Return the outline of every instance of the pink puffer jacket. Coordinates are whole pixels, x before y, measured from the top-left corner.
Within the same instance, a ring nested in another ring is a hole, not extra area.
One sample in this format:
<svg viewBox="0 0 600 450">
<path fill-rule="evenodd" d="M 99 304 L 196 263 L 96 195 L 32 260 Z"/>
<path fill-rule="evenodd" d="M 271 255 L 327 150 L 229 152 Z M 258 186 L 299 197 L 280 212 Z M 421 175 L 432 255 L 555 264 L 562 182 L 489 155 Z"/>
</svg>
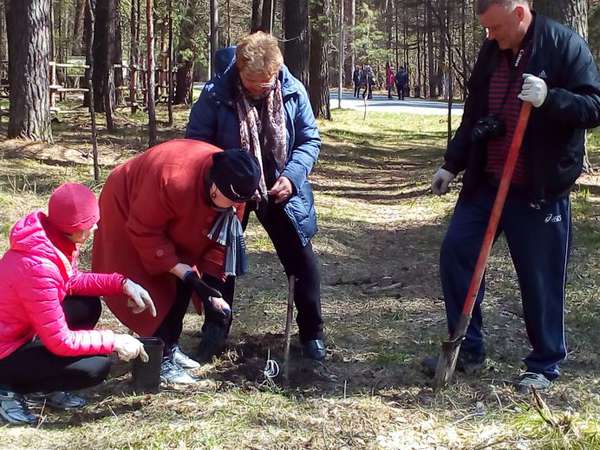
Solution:
<svg viewBox="0 0 600 450">
<path fill-rule="evenodd" d="M 36 211 L 23 218 L 14 225 L 10 233 L 10 248 L 0 261 L 0 359 L 5 358 L 36 335 L 52 353 L 63 356 L 73 356 L 107 354 L 112 353 L 114 346 L 114 335 L 112 331 L 102 330 L 89 330 L 73 331 L 68 328 L 61 304 L 66 295 L 81 295 L 85 296 L 116 295 L 122 292 L 123 276 L 116 274 L 100 274 L 78 273 L 75 260 L 72 265 L 66 256 L 53 245 L 43 227 L 46 217 L 42 211 Z"/>
</svg>

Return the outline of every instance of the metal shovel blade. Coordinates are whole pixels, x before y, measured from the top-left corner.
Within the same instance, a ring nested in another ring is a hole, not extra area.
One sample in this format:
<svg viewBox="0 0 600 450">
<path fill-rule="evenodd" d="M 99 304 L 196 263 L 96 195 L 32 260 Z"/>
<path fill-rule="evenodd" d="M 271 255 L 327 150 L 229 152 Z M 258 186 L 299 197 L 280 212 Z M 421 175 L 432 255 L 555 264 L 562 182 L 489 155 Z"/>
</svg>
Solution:
<svg viewBox="0 0 600 450">
<path fill-rule="evenodd" d="M 435 391 L 438 391 L 444 387 L 450 382 L 455 371 L 457 361 L 463 337 L 459 337 L 442 343 L 442 350 L 438 358 L 435 374 L 433 382 L 433 387 Z"/>
</svg>

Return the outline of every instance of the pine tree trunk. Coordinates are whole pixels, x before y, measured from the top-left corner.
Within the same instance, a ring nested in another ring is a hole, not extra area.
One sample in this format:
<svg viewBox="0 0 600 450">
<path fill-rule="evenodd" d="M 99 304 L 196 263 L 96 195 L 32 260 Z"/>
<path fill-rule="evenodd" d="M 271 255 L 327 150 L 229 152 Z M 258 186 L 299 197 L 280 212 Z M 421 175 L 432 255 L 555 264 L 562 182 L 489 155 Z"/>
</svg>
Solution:
<svg viewBox="0 0 600 450">
<path fill-rule="evenodd" d="M 426 50 L 428 66 L 427 76 L 428 80 L 428 88 L 429 92 L 428 96 L 431 98 L 438 96 L 436 81 L 434 53 L 434 30 L 431 6 L 430 2 L 426 2 L 424 7 L 426 12 L 426 26 L 424 31 L 426 34 Z"/>
<path fill-rule="evenodd" d="M 84 47 L 84 24 L 86 5 L 86 0 L 77 0 L 74 5 L 75 11 L 74 9 L 75 14 L 74 18 L 73 27 L 72 46 L 71 51 L 73 55 L 83 55 L 85 50 Z"/>
<path fill-rule="evenodd" d="M 535 3 L 536 12 L 558 21 L 568 26 L 573 29 L 579 34 L 586 39 L 588 34 L 588 5 L 587 0 L 536 0 Z M 593 168 L 588 156 L 587 145 L 586 146 L 584 160 L 584 172 L 592 172 Z"/>
<path fill-rule="evenodd" d="M 168 120 L 168 126 L 172 127 L 174 122 L 172 105 L 173 103 L 173 29 L 172 6 L 172 0 L 169 0 L 168 9 L 169 7 L 168 16 L 168 73 L 167 80 L 168 86 L 167 90 Z"/>
<path fill-rule="evenodd" d="M 114 0 L 113 17 L 113 23 L 115 34 L 113 45 L 114 46 L 112 63 L 120 66 L 114 69 L 115 100 L 115 107 L 123 102 L 123 98 L 122 90 L 118 89 L 124 85 L 123 68 L 121 67 L 123 62 L 122 41 L 122 34 L 120 10 L 120 4 L 121 0 Z"/>
<path fill-rule="evenodd" d="M 210 20 L 210 77 L 213 77 L 215 74 L 215 65 L 216 67 L 215 55 L 218 48 L 219 36 L 219 17 L 218 0 L 209 0 Z"/>
<path fill-rule="evenodd" d="M 84 9 L 84 24 L 83 45 L 87 50 L 91 43 L 92 46 L 92 53 L 86 52 L 86 64 L 89 68 L 85 70 L 85 75 L 81 82 L 81 86 L 84 88 L 90 89 L 90 85 L 88 80 L 93 79 L 93 75 L 90 79 L 90 74 L 94 71 L 91 69 L 93 58 L 93 45 L 95 25 L 95 16 L 96 0 L 85 0 Z M 89 107 L 90 101 L 90 91 L 84 93 L 83 106 L 85 107 Z"/>
<path fill-rule="evenodd" d="M 261 29 L 262 15 L 263 4 L 263 0 L 252 0 L 252 5 L 251 30 L 251 34 Z"/>
<path fill-rule="evenodd" d="M 263 0 L 262 11 L 261 25 L 260 29 L 267 33 L 272 33 L 273 19 L 275 4 L 274 5 L 275 0 Z"/>
<path fill-rule="evenodd" d="M 329 0 L 310 0 L 310 24 L 311 28 L 310 51 L 310 66 L 309 75 L 310 79 L 309 90 L 310 101 L 315 117 L 320 117 L 329 120 L 331 119 L 328 77 L 328 68 L 327 53 L 328 47 L 326 37 L 328 33 L 329 27 L 328 19 L 329 15 Z"/>
<path fill-rule="evenodd" d="M 189 94 L 192 88 L 193 78 L 194 63 L 198 50 L 195 38 L 197 24 L 200 19 L 199 6 L 193 1 L 188 4 L 185 16 L 188 20 L 183 21 L 181 25 L 178 48 L 177 52 L 178 58 L 176 77 L 176 82 L 174 100 L 174 104 L 188 104 L 189 100 Z"/>
<path fill-rule="evenodd" d="M 89 89 L 89 96 L 92 100 L 88 102 L 91 122 L 91 131 L 92 149 L 94 172 L 94 179 L 97 183 L 100 178 L 97 143 L 97 136 L 96 119 L 93 98 L 94 100 L 93 73 L 93 38 L 95 26 L 95 3 L 90 0 L 86 0 L 85 7 L 89 12 L 87 16 L 89 31 L 89 38 L 86 42 L 86 58 L 89 64 L 90 69 L 86 71 L 86 83 Z"/>
<path fill-rule="evenodd" d="M 421 44 L 420 25 L 419 27 L 420 19 L 420 8 L 418 3 L 415 4 L 416 12 L 416 27 L 417 55 L 417 60 L 416 64 L 417 70 L 414 97 L 422 97 L 421 87 L 422 89 L 422 72 L 421 68 L 422 64 L 421 51 Z"/>
<path fill-rule="evenodd" d="M 106 113 L 107 119 L 107 126 L 111 130 L 114 125 L 112 118 L 113 109 L 115 104 L 115 90 L 114 77 L 112 66 L 114 60 L 115 48 L 115 38 L 116 30 L 114 20 L 114 14 L 115 0 L 95 0 L 95 9 L 96 13 L 95 22 L 93 54 L 93 81 L 95 93 L 95 108 L 96 112 Z"/>
<path fill-rule="evenodd" d="M 588 26 L 588 20 L 587 22 L 588 13 L 587 0 L 535 0 L 535 6 L 536 12 L 558 21 L 570 27 L 585 38 L 587 38 Z"/>
<path fill-rule="evenodd" d="M 6 29 L 5 0 L 0 0 L 0 62 L 4 63 L 8 59 L 7 36 Z M 4 70 L 2 70 L 1 78 L 4 78 Z"/>
<path fill-rule="evenodd" d="M 306 88 L 309 84 L 309 41 L 308 18 L 308 0 L 285 0 L 283 6 L 283 26 L 285 35 L 284 54 L 285 63 L 292 74 L 303 83 Z"/>
<path fill-rule="evenodd" d="M 131 0 L 130 21 L 130 46 L 129 69 L 129 87 L 131 107 L 131 112 L 132 114 L 136 113 L 138 108 L 137 99 L 137 91 L 139 87 L 139 68 L 138 64 L 139 58 L 139 41 L 137 19 L 138 17 L 137 6 L 139 6 L 135 0 Z"/>
<path fill-rule="evenodd" d="M 10 116 L 8 130 L 8 138 L 16 137 L 40 141 L 52 142 L 52 136 L 49 103 L 49 82 L 48 77 L 49 57 L 49 44 L 50 40 L 49 29 L 50 0 L 10 0 L 7 6 L 7 30 L 9 54 Z"/>
<path fill-rule="evenodd" d="M 347 0 L 344 9 L 346 13 L 346 27 L 345 31 L 346 41 L 345 53 L 346 57 L 345 66 L 345 71 L 346 87 L 353 87 L 353 82 L 352 77 L 355 64 L 355 52 L 353 44 L 354 40 L 354 28 L 356 25 L 356 0 Z"/>
<path fill-rule="evenodd" d="M 157 134 L 154 91 L 155 87 L 155 73 L 154 50 L 154 31 L 153 8 L 153 0 L 147 0 L 146 5 L 147 35 L 147 100 L 148 118 L 149 148 L 157 144 Z"/>
</svg>

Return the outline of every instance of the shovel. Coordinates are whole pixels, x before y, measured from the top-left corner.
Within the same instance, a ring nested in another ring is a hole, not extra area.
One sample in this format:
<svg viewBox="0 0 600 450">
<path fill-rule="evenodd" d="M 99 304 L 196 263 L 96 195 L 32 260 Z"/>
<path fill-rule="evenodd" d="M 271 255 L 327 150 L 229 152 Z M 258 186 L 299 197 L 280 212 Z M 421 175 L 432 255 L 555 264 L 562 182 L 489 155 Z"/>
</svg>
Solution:
<svg viewBox="0 0 600 450">
<path fill-rule="evenodd" d="M 284 358 L 284 379 L 287 383 L 289 380 L 289 356 L 290 352 L 291 330 L 293 317 L 294 305 L 295 283 L 296 277 L 293 275 L 289 275 L 289 288 L 287 306 L 286 318 L 285 335 Z"/>
<path fill-rule="evenodd" d="M 438 359 L 433 384 L 434 390 L 438 391 L 450 381 L 454 373 L 461 344 L 465 337 L 467 329 L 471 319 L 474 306 L 480 287 L 499 222 L 508 192 L 528 121 L 531 111 L 531 103 L 523 102 L 515 131 L 503 170 L 499 186 L 478 258 L 465 300 L 462 312 L 457 325 L 449 341 L 442 342 L 442 350 Z"/>
</svg>

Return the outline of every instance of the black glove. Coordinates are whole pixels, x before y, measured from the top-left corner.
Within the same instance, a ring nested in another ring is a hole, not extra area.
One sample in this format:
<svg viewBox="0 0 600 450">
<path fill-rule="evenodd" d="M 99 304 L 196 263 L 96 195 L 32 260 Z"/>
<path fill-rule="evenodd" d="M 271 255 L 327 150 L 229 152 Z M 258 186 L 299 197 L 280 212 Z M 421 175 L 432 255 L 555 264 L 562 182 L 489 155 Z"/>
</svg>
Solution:
<svg viewBox="0 0 600 450">
<path fill-rule="evenodd" d="M 211 287 L 203 281 L 200 278 L 196 272 L 192 271 L 188 271 L 184 276 L 182 282 L 188 287 L 194 290 L 201 300 L 204 308 L 206 316 L 216 314 L 229 318 L 229 313 L 216 309 L 210 300 L 210 297 L 222 298 L 222 294 L 217 290 Z"/>
</svg>

